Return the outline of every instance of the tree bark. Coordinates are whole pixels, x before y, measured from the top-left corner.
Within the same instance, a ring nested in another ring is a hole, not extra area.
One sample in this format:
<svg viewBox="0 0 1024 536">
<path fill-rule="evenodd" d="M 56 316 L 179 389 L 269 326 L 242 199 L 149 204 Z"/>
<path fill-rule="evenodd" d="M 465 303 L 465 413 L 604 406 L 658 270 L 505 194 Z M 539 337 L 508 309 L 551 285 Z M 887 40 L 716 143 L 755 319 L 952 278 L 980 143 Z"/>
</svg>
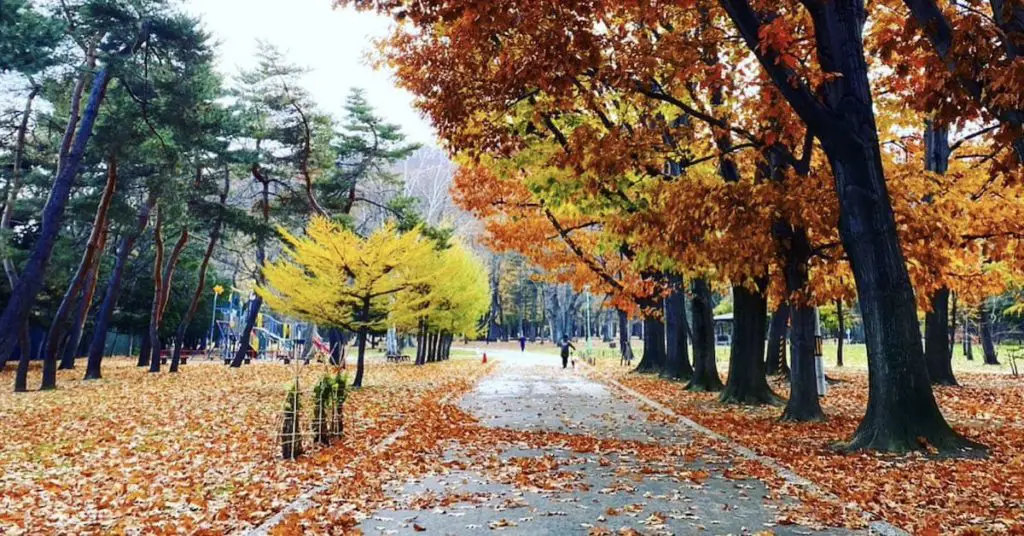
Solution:
<svg viewBox="0 0 1024 536">
<path fill-rule="evenodd" d="M 230 188 L 230 171 L 225 171 L 224 186 L 219 197 L 219 211 L 209 235 L 209 241 L 198 271 L 198 282 L 186 313 L 176 329 L 173 353 L 169 371 L 173 373 L 178 371 L 183 340 L 185 333 L 195 314 L 205 286 L 208 268 L 213 253 L 220 238 L 222 224 L 224 217 L 224 211 Z"/>
<path fill-rule="evenodd" d="M 933 395 L 925 363 L 914 293 L 900 246 L 885 179 L 862 40 L 866 15 L 863 0 L 836 0 L 828 2 L 803 2 L 814 24 L 817 58 L 824 71 L 838 74 L 813 91 L 801 83 L 792 83 L 796 78 L 784 62 L 780 62 L 777 49 L 761 46 L 762 19 L 747 0 L 718 0 L 783 96 L 821 143 L 829 161 L 840 206 L 839 231 L 854 274 L 864 322 L 869 364 L 869 398 L 865 416 L 846 448 L 850 450 L 869 449 L 898 452 L 924 449 L 924 443 L 945 452 L 978 446 L 954 432 L 942 415 Z"/>
<path fill-rule="evenodd" d="M 67 160 L 67 164 L 60 169 L 55 178 L 41 216 L 40 231 L 16 286 L 12 290 L 6 306 L 0 316 L 0 362 L 6 361 L 14 347 L 21 327 L 27 322 L 28 314 L 43 286 L 45 273 L 51 259 L 54 245 L 61 230 L 65 211 L 69 200 L 71 189 L 92 134 L 94 125 L 110 79 L 109 67 L 104 67 L 96 76 L 91 89 L 89 99 L 77 134 Z"/>
<path fill-rule="evenodd" d="M 618 321 L 619 325 L 618 333 L 620 353 L 623 360 L 627 363 L 631 362 L 634 357 L 630 340 L 629 319 L 627 313 L 622 310 L 617 310 Z"/>
<path fill-rule="evenodd" d="M 844 367 L 843 355 L 845 336 L 845 321 L 842 300 L 836 300 L 837 321 L 838 325 L 837 350 L 837 367 Z"/>
<path fill-rule="evenodd" d="M 109 324 L 120 293 L 122 279 L 129 256 L 138 238 L 144 231 L 148 223 L 151 212 L 156 203 L 156 196 L 151 193 L 148 197 L 146 202 L 140 210 L 135 230 L 123 237 L 118 248 L 117 256 L 113 270 L 110 275 L 104 297 L 94 321 L 93 335 L 90 344 L 85 379 L 101 379 L 101 366 Z"/>
<path fill-rule="evenodd" d="M 150 372 L 160 372 L 160 357 L 161 347 L 159 333 L 160 316 L 162 311 L 163 293 L 163 281 L 162 274 L 164 247 L 162 232 L 162 212 L 161 207 L 157 206 L 156 222 L 154 228 L 154 247 L 155 253 L 153 271 L 153 283 L 154 293 L 151 308 L 150 320 L 148 328 L 149 348 L 149 355 L 140 356 L 140 362 L 143 357 L 148 361 Z"/>
<path fill-rule="evenodd" d="M 660 373 L 664 368 L 666 356 L 665 337 L 665 326 L 662 320 L 653 315 L 644 318 L 644 352 L 640 362 L 635 371 L 641 373 Z"/>
<path fill-rule="evenodd" d="M 787 342 L 791 309 L 788 302 L 781 302 L 771 317 L 767 344 L 766 373 L 770 375 L 781 375 L 788 378 L 790 373 L 786 357 Z"/>
<path fill-rule="evenodd" d="M 687 390 L 699 392 L 720 392 L 724 387 L 717 370 L 714 325 L 710 287 L 707 281 L 703 279 L 694 279 L 691 284 L 692 294 L 691 308 L 693 315 L 693 329 L 694 371 L 692 379 L 687 386 Z"/>
<path fill-rule="evenodd" d="M 729 364 L 728 378 L 719 400 L 724 403 L 749 405 L 780 404 L 782 400 L 771 389 L 767 381 L 764 358 L 767 315 L 767 300 L 763 292 L 767 285 L 766 280 L 760 280 L 758 292 L 752 291 L 743 286 L 733 286 L 734 325 Z"/>
<path fill-rule="evenodd" d="M 928 374 L 933 385 L 958 385 L 952 369 L 948 342 L 949 338 L 948 331 L 949 321 L 948 316 L 949 290 L 945 288 L 935 291 L 930 300 L 932 309 L 926 313 L 925 326 L 925 356 L 928 366 Z"/>
<path fill-rule="evenodd" d="M 357 358 L 357 369 L 353 384 L 353 388 L 361 388 L 363 384 L 363 380 L 365 371 L 365 352 L 368 329 L 365 324 L 357 330 L 357 345 L 358 349 Z M 368 300 L 364 302 L 361 313 L 361 318 L 364 323 L 368 321 L 370 313 L 370 304 Z"/>
<path fill-rule="evenodd" d="M 693 369 L 690 362 L 687 333 L 685 303 L 686 298 L 682 278 L 673 275 L 673 290 L 665 300 L 666 336 L 666 364 L 663 374 L 668 378 L 676 380 L 689 380 L 693 375 Z"/>
<path fill-rule="evenodd" d="M 236 353 L 230 365 L 233 369 L 241 367 L 250 349 L 250 338 L 258 315 L 263 302 L 262 298 L 258 294 L 250 303 L 250 307 Z M 261 168 L 258 164 L 254 164 L 251 169 L 252 174 L 262 186 L 261 197 L 261 210 L 262 220 L 265 225 L 269 225 L 270 217 L 270 191 L 269 187 L 270 181 L 269 177 L 264 176 Z M 261 285 L 264 283 L 262 272 L 266 262 L 266 245 L 262 233 L 257 239 L 257 266 L 258 272 L 256 276 L 257 283 Z"/>
<path fill-rule="evenodd" d="M 15 374 L 14 392 L 27 392 L 27 379 L 31 357 L 31 342 L 28 323 L 26 323 L 19 330 L 19 337 L 18 341 L 20 354 Z"/>
<path fill-rule="evenodd" d="M 94 262 L 100 254 L 104 245 L 108 210 L 115 191 L 118 177 L 116 158 L 110 157 L 107 163 L 108 168 L 107 180 L 97 207 L 91 232 L 84 252 L 76 272 L 58 307 L 48 331 L 44 348 L 44 358 L 41 390 L 51 390 L 56 388 L 57 354 L 60 348 L 60 341 L 66 334 L 66 323 L 75 301 L 87 283 L 88 275 L 94 270 Z"/>
<path fill-rule="evenodd" d="M 815 308 L 809 304 L 797 302 L 792 305 L 790 338 L 791 344 L 791 370 L 790 377 L 791 395 L 781 417 L 784 421 L 798 422 L 819 421 L 824 419 L 824 414 L 820 406 L 816 372 L 815 340 L 816 334 Z M 785 259 L 784 268 L 787 292 L 791 298 L 797 298 L 807 290 L 809 266 L 809 261 L 812 253 L 806 230 L 800 227 L 791 227 L 783 248 Z"/>
<path fill-rule="evenodd" d="M 984 364 L 989 365 L 1000 365 L 998 360 L 993 338 L 991 313 L 987 304 L 983 301 L 979 309 L 979 328 L 984 360 Z"/>
</svg>

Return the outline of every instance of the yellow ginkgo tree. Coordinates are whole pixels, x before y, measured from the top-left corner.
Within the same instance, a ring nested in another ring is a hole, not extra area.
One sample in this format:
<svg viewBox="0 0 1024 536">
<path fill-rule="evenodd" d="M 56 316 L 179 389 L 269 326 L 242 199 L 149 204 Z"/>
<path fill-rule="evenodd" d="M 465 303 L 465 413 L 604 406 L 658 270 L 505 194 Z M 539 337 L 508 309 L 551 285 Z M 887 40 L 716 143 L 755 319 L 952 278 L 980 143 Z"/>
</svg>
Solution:
<svg viewBox="0 0 1024 536">
<path fill-rule="evenodd" d="M 270 307 L 280 312 L 324 325 L 339 327 L 356 333 L 358 349 L 357 370 L 353 386 L 360 387 L 363 381 L 366 339 L 369 332 L 385 330 L 390 312 L 401 294 L 432 275 L 430 267 L 436 266 L 434 244 L 417 231 L 399 233 L 392 224 L 384 225 L 365 239 L 325 218 L 315 217 L 307 226 L 305 236 L 299 237 L 281 229 L 287 248 L 282 258 L 264 267 L 266 285 L 256 290 Z"/>
<path fill-rule="evenodd" d="M 403 331 L 417 333 L 417 350 L 416 361 L 418 365 L 448 358 L 453 338 L 459 334 L 470 336 L 476 334 L 480 319 L 487 313 L 490 303 L 487 268 L 462 242 L 455 242 L 450 247 L 437 251 L 434 258 L 422 266 L 422 276 L 410 282 L 409 290 L 397 296 L 391 314 L 391 323 Z"/>
</svg>

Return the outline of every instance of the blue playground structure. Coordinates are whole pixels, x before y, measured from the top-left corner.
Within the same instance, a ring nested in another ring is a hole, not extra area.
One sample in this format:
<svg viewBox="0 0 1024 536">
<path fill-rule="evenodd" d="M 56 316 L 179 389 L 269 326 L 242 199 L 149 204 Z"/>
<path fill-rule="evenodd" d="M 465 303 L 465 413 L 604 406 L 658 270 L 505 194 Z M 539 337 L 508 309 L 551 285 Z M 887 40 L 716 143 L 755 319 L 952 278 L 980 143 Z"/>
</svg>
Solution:
<svg viewBox="0 0 1024 536">
<path fill-rule="evenodd" d="M 267 310 L 259 312 L 250 338 L 250 346 L 258 359 L 296 359 L 303 355 L 310 328 L 309 324 L 276 317 Z M 226 304 L 215 309 L 215 323 L 216 327 L 215 346 L 224 359 L 230 359 L 237 350 L 242 331 L 254 298 L 251 294 L 248 300 L 243 300 L 241 290 L 232 287 Z"/>
</svg>

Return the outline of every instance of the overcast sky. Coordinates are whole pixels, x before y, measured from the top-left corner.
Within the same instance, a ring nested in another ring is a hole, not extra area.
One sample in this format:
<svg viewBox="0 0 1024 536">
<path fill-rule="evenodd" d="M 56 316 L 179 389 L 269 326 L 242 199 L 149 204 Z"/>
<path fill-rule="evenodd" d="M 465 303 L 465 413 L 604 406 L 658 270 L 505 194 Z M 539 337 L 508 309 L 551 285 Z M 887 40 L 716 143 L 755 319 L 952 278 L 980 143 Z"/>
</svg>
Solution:
<svg viewBox="0 0 1024 536">
<path fill-rule="evenodd" d="M 278 46 L 290 61 L 311 70 L 303 82 L 323 109 L 340 117 L 345 96 L 351 87 L 362 87 L 378 114 L 402 126 L 412 141 L 435 145 L 433 131 L 428 122 L 413 108 L 411 95 L 395 86 L 391 73 L 373 70 L 366 56 L 372 52 L 372 40 L 387 34 L 392 21 L 374 14 L 356 12 L 350 9 L 331 9 L 331 0 L 184 0 L 188 9 L 202 18 L 206 27 L 219 44 L 219 64 L 222 72 L 231 76 L 241 68 L 253 67 L 257 40 L 262 39 Z"/>
</svg>

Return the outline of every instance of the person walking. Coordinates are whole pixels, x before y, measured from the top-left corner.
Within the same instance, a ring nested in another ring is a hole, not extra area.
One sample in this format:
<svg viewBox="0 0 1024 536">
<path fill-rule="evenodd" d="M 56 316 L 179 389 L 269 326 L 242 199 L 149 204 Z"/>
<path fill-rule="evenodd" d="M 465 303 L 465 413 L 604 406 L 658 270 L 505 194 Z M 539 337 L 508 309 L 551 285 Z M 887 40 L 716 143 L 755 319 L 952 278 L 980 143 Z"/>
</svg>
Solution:
<svg viewBox="0 0 1024 536">
<path fill-rule="evenodd" d="M 570 349 L 575 350 L 576 348 L 572 345 L 567 336 L 563 336 L 562 340 L 560 343 L 560 349 L 561 357 L 563 365 L 563 369 L 569 368 L 568 367 L 570 353 Z"/>
<path fill-rule="evenodd" d="M 526 341 L 526 337 L 525 336 L 521 334 L 519 341 L 521 349 L 521 352 L 525 352 Z"/>
</svg>

